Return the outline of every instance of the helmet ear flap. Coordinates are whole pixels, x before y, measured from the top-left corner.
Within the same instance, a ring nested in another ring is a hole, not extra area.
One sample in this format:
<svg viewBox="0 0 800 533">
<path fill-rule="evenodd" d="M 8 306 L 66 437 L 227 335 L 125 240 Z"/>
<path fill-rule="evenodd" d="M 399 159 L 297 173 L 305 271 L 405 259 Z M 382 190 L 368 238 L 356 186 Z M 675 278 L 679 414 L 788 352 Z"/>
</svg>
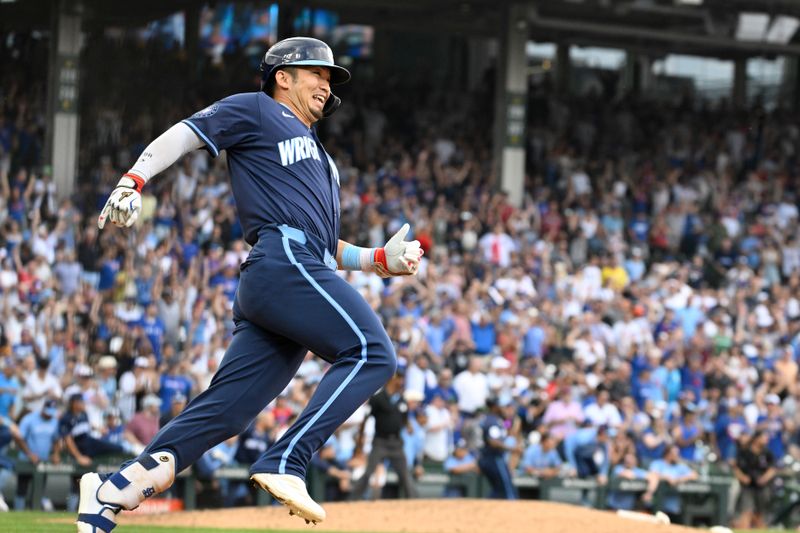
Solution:
<svg viewBox="0 0 800 533">
<path fill-rule="evenodd" d="M 327 118 L 331 115 L 338 109 L 341 104 L 341 99 L 332 93 L 331 93 L 323 108 L 323 117 Z"/>
</svg>

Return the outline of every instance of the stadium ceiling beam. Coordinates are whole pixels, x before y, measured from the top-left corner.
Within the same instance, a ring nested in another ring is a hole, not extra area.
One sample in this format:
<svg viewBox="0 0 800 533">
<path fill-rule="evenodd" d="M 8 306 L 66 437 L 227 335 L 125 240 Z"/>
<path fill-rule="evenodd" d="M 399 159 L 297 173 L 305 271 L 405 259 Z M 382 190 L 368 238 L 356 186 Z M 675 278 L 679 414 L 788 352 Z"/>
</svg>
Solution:
<svg viewBox="0 0 800 533">
<path fill-rule="evenodd" d="M 728 50 L 732 53 L 737 52 L 741 55 L 783 54 L 800 56 L 800 45 L 790 44 L 783 45 L 774 43 L 738 41 L 732 38 L 692 34 L 648 28 L 634 27 L 617 24 L 600 24 L 591 22 L 550 17 L 542 17 L 534 5 L 528 9 L 527 19 L 532 29 L 552 30 L 562 32 L 566 35 L 576 35 L 603 37 L 620 40 L 635 40 L 654 43 L 670 44 L 680 48 L 695 47 L 700 54 L 703 49 L 710 54 L 715 50 Z"/>
<path fill-rule="evenodd" d="M 567 36 L 561 33 L 552 33 L 548 34 L 537 34 L 537 41 L 546 41 L 582 47 L 596 47 L 617 49 L 648 56 L 654 59 L 662 58 L 670 54 L 677 54 L 702 57 L 711 57 L 722 60 L 732 60 L 749 57 L 753 55 L 722 49 L 701 48 L 685 45 L 676 45 L 666 50 L 663 43 L 649 43 L 637 40 L 627 40 L 604 38 L 593 36 L 573 35 Z M 540 35 L 545 38 L 540 39 Z"/>
</svg>

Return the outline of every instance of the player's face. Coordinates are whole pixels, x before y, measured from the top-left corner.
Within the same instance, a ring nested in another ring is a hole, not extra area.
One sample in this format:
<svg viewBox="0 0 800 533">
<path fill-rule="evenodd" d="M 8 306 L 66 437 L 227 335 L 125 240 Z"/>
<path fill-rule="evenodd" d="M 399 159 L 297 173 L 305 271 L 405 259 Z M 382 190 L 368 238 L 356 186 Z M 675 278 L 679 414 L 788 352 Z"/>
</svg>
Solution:
<svg viewBox="0 0 800 533">
<path fill-rule="evenodd" d="M 323 109 L 326 102 L 330 95 L 330 72 L 328 68 L 324 67 L 313 66 L 311 67 L 303 67 L 297 69 L 298 74 L 297 81 L 292 83 L 292 90 L 294 99 L 300 110 L 310 118 L 313 117 L 313 122 L 320 120 L 323 116 Z"/>
</svg>

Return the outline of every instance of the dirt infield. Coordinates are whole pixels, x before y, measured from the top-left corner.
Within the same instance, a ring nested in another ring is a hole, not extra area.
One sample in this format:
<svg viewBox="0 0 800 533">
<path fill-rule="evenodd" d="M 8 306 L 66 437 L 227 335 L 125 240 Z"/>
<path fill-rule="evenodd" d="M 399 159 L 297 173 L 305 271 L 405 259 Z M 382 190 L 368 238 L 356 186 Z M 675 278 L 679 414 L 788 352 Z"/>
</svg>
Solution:
<svg viewBox="0 0 800 533">
<path fill-rule="evenodd" d="M 330 503 L 325 505 L 328 518 L 316 528 L 304 524 L 301 519 L 289 516 L 286 508 L 274 506 L 270 507 L 188 512 L 149 516 L 122 515 L 119 524 L 233 528 L 256 528 L 309 531 L 335 531 L 381 533 L 579 533 L 697 533 L 698 530 L 676 526 L 658 525 L 621 518 L 610 512 L 597 511 L 569 505 L 535 501 L 523 501 L 461 500 L 387 500 L 376 502 Z"/>
</svg>

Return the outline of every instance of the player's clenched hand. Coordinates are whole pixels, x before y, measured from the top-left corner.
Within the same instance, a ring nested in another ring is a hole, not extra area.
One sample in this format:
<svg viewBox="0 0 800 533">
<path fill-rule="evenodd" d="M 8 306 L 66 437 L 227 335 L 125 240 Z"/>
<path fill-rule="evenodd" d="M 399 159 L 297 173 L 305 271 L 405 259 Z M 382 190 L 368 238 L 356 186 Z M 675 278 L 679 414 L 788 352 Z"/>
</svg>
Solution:
<svg viewBox="0 0 800 533">
<path fill-rule="evenodd" d="M 141 210 L 141 192 L 144 182 L 141 178 L 132 174 L 125 174 L 120 180 L 115 188 L 110 195 L 98 219 L 98 228 L 103 229 L 107 220 L 120 227 L 129 227 L 133 225 L 137 219 Z"/>
<path fill-rule="evenodd" d="M 373 263 L 373 271 L 383 278 L 395 276 L 416 274 L 423 253 L 418 240 L 408 241 L 404 240 L 410 228 L 406 222 L 395 235 L 391 237 L 384 247 L 376 250 Z"/>
</svg>

